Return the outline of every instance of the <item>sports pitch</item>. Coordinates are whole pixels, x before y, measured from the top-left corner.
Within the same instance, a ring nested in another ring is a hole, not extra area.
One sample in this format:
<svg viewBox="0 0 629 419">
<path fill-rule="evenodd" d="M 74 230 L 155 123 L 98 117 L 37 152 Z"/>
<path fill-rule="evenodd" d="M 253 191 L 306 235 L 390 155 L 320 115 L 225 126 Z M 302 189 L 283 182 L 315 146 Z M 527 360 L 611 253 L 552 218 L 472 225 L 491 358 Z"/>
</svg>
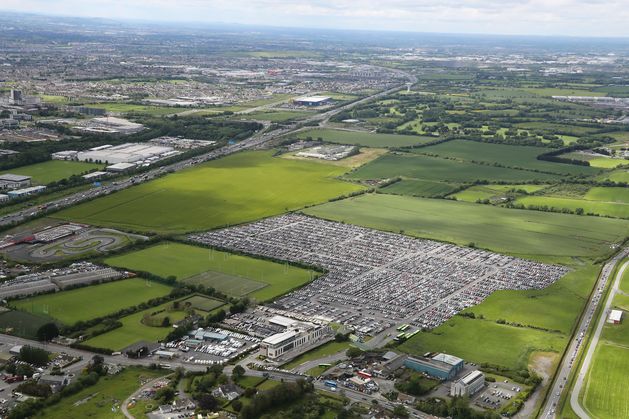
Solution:
<svg viewBox="0 0 629 419">
<path fill-rule="evenodd" d="M 200 284 L 213 288 L 232 296 L 249 295 L 259 300 L 267 300 L 283 294 L 310 281 L 314 277 L 311 271 L 292 266 L 196 246 L 171 242 L 166 242 L 145 249 L 106 259 L 107 264 L 132 270 L 149 272 L 163 277 L 174 276 L 185 283 Z"/>
<path fill-rule="evenodd" d="M 519 210 L 447 200 L 438 200 L 379 194 L 369 194 L 329 203 L 306 209 L 305 213 L 319 217 L 395 232 L 401 231 L 412 236 L 442 240 L 464 245 L 472 243 L 480 247 L 503 253 L 537 256 L 600 256 L 609 254 L 612 246 L 624 240 L 629 228 L 629 221 L 622 220 L 523 210 Z"/>
<path fill-rule="evenodd" d="M 61 211 L 55 217 L 102 226 L 114 227 L 138 231 L 149 231 L 163 233 L 179 233 L 202 230 L 250 221 L 326 201 L 332 198 L 360 190 L 361 186 L 336 180 L 346 169 L 337 166 L 271 157 L 272 151 L 239 153 L 173 174 Z"/>
<path fill-rule="evenodd" d="M 151 299 L 164 296 L 169 294 L 172 287 L 138 278 L 132 278 L 102 284 L 89 286 L 67 291 L 31 297 L 13 302 L 17 309 L 38 315 L 45 315 L 56 319 L 67 325 L 72 325 L 78 321 L 83 321 L 114 313 L 121 309 L 133 306 Z"/>
</svg>

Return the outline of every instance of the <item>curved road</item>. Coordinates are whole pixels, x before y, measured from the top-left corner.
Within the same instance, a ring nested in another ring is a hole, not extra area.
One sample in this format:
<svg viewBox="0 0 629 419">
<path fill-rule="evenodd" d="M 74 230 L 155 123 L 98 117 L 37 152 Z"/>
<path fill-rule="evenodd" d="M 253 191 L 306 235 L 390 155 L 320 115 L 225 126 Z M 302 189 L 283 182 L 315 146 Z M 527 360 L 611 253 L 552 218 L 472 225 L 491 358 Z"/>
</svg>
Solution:
<svg viewBox="0 0 629 419">
<path fill-rule="evenodd" d="M 611 290 L 605 303 L 604 309 L 602 311 L 589 347 L 584 359 L 576 381 L 572 391 L 570 400 L 571 406 L 575 413 L 582 419 L 589 418 L 589 416 L 579 402 L 579 395 L 581 391 L 594 354 L 614 298 L 618 291 L 619 285 L 626 269 L 629 265 L 629 261 L 626 261 L 618 271 Z"/>
<path fill-rule="evenodd" d="M 556 415 L 556 407 L 559 402 L 562 393 L 566 390 L 565 386 L 567 379 L 573 368 L 575 360 L 591 321 L 599 304 L 606 285 L 617 263 L 627 255 L 629 249 L 623 248 L 618 252 L 616 256 L 606 263 L 602 270 L 596 285 L 595 291 L 591 295 L 590 299 L 583 312 L 583 315 L 568 347 L 566 350 L 564 357 L 555 375 L 555 380 L 550 388 L 545 402 L 540 412 L 540 418 L 554 418 Z M 605 317 L 604 313 L 601 316 L 604 322 Z M 589 417 L 586 415 L 581 418 Z"/>
</svg>

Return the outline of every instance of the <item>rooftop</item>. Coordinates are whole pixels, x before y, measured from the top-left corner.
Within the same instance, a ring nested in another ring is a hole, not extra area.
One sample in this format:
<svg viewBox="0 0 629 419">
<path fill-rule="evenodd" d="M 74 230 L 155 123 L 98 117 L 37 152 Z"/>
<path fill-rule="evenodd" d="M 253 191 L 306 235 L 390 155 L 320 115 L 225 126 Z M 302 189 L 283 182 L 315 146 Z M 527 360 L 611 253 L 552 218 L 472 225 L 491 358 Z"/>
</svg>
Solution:
<svg viewBox="0 0 629 419">
<path fill-rule="evenodd" d="M 276 345 L 285 341 L 297 335 L 299 333 L 298 332 L 291 330 L 289 331 L 284 332 L 276 334 L 275 334 L 266 338 L 262 341 L 262 343 L 270 345 Z"/>
<path fill-rule="evenodd" d="M 463 359 L 459 358 L 455 356 L 442 353 L 441 353 L 432 357 L 433 360 L 443 362 L 450 365 L 454 366 L 459 364 L 463 362 Z"/>
<path fill-rule="evenodd" d="M 0 180 L 3 181 L 8 181 L 19 182 L 29 180 L 32 178 L 30 176 L 26 176 L 8 173 L 6 174 L 0 174 Z"/>
</svg>

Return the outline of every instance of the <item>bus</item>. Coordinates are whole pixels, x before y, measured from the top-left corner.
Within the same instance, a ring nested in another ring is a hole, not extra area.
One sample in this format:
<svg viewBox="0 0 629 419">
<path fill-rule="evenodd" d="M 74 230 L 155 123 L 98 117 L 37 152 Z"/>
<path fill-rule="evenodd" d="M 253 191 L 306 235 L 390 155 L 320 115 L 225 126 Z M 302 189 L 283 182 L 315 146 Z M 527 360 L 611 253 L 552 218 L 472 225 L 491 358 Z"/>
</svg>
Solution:
<svg viewBox="0 0 629 419">
<path fill-rule="evenodd" d="M 337 385 L 336 381 L 331 380 L 327 380 L 323 382 L 326 387 L 332 388 L 336 388 L 337 386 Z"/>
<path fill-rule="evenodd" d="M 326 363 L 322 363 L 324 364 L 319 364 L 318 367 L 323 368 L 328 368 L 332 366 L 332 364 Z"/>
<path fill-rule="evenodd" d="M 399 334 L 394 338 L 395 341 L 399 341 L 404 339 L 406 334 L 406 333 L 403 332 Z"/>
<path fill-rule="evenodd" d="M 397 328 L 397 331 L 403 332 L 407 330 L 410 326 L 411 325 L 405 324 L 402 325 Z"/>
</svg>

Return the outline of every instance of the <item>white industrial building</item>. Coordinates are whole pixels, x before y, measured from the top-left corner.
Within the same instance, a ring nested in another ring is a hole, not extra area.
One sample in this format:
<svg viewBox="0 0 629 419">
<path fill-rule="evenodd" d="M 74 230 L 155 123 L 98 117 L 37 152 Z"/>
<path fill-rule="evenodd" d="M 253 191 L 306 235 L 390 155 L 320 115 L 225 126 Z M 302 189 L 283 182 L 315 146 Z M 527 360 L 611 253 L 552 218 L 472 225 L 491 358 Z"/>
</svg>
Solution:
<svg viewBox="0 0 629 419">
<path fill-rule="evenodd" d="M 451 385 L 451 389 L 450 394 L 453 397 L 471 396 L 475 394 L 483 388 L 485 384 L 485 377 L 483 373 L 477 370 L 471 372 L 462 378 L 453 382 Z"/>
<path fill-rule="evenodd" d="M 81 161 L 105 162 L 110 164 L 125 163 L 151 162 L 163 158 L 178 154 L 172 147 L 152 144 L 140 143 L 127 143 L 115 146 L 103 146 L 90 149 L 86 151 L 78 152 L 77 159 Z"/>
<path fill-rule="evenodd" d="M 275 316 L 269 319 L 269 323 L 288 328 L 283 332 L 277 333 L 264 339 L 261 343 L 261 347 L 266 353 L 267 358 L 274 360 L 285 358 L 292 353 L 298 354 L 297 350 L 311 345 L 327 337 L 331 336 L 331 330 L 329 326 L 324 326 L 298 321 L 282 316 Z"/>
<path fill-rule="evenodd" d="M 0 189 L 9 190 L 27 187 L 31 185 L 31 176 L 26 176 L 7 173 L 0 175 Z"/>
<path fill-rule="evenodd" d="M 10 191 L 6 194 L 12 199 L 19 198 L 32 195 L 43 192 L 46 188 L 46 186 L 41 185 L 43 186 L 34 186 L 26 188 L 15 190 Z"/>
<path fill-rule="evenodd" d="M 607 322 L 613 324 L 620 324 L 622 320 L 623 312 L 624 311 L 618 310 L 612 310 L 609 315 Z"/>
<path fill-rule="evenodd" d="M 81 121 L 74 126 L 73 128 L 81 132 L 99 134 L 122 135 L 128 135 L 139 132 L 145 128 L 142 124 L 132 122 L 123 118 L 109 117 L 98 117 L 85 121 Z"/>
</svg>

